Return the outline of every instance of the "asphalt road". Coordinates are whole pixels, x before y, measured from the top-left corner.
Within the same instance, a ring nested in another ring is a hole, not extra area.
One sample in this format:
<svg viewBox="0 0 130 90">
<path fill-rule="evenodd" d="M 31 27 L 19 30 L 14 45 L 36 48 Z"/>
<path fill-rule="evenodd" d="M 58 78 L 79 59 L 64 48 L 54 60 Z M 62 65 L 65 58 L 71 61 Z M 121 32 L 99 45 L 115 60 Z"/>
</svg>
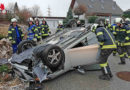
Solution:
<svg viewBox="0 0 130 90">
<path fill-rule="evenodd" d="M 43 90 L 130 90 L 130 82 L 125 81 L 120 79 L 116 76 L 116 73 L 122 71 L 130 71 L 130 62 L 127 58 L 126 61 L 127 64 L 125 65 L 118 65 L 118 62 L 120 62 L 119 56 L 114 56 L 114 57 L 111 55 L 108 62 L 109 62 L 111 69 L 114 75 L 113 79 L 109 81 L 101 80 L 97 77 L 101 74 L 101 71 L 88 71 L 83 75 L 79 73 L 76 71 L 70 71 L 59 77 L 54 79 L 54 80 L 47 81 L 43 83 L 44 87 Z"/>
</svg>

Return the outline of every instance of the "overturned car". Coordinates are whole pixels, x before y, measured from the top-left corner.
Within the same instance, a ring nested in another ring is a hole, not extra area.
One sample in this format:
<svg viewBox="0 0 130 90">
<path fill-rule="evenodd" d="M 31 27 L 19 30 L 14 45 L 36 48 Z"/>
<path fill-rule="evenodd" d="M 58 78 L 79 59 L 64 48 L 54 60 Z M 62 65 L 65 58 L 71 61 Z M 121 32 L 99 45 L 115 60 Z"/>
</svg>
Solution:
<svg viewBox="0 0 130 90">
<path fill-rule="evenodd" d="M 31 41 L 25 41 L 21 42 L 18 48 L 18 53 L 14 54 L 10 60 L 9 60 L 11 63 L 13 67 L 13 71 L 15 72 L 17 76 L 23 80 L 28 81 L 34 81 L 38 78 L 40 82 L 52 79 L 62 74 L 79 66 L 87 65 L 96 64 L 99 52 L 100 52 L 98 42 L 94 33 L 92 33 L 90 29 L 86 28 L 77 28 L 75 29 L 67 29 L 56 34 L 42 41 L 36 45 Z"/>
</svg>

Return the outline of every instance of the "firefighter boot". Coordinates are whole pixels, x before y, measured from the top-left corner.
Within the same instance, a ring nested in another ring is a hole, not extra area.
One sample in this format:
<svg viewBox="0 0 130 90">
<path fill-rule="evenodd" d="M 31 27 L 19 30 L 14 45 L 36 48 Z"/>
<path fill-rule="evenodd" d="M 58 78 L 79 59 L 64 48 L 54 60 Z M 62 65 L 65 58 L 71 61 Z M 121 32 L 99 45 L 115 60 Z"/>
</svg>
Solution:
<svg viewBox="0 0 130 90">
<path fill-rule="evenodd" d="M 117 53 L 115 49 L 113 52 L 113 56 L 116 56 L 116 52 Z"/>
<path fill-rule="evenodd" d="M 78 66 L 77 69 L 78 72 L 82 74 L 85 74 L 85 70 L 82 68 L 80 67 L 82 66 Z"/>
<path fill-rule="evenodd" d="M 110 80 L 111 78 L 109 74 L 108 75 L 108 71 L 106 67 L 102 67 L 102 69 L 101 67 L 103 75 L 101 75 L 100 74 L 99 79 L 104 80 Z"/>
<path fill-rule="evenodd" d="M 126 58 L 128 58 L 126 54 L 123 56 Z"/>
<path fill-rule="evenodd" d="M 110 68 L 108 64 L 107 68 L 109 76 L 112 78 L 113 76 Z"/>
<path fill-rule="evenodd" d="M 113 56 L 116 56 L 116 53 L 113 53 Z"/>
<path fill-rule="evenodd" d="M 125 59 L 124 57 L 119 58 L 121 59 L 121 62 L 118 64 L 124 65 L 122 64 L 126 64 Z"/>
</svg>

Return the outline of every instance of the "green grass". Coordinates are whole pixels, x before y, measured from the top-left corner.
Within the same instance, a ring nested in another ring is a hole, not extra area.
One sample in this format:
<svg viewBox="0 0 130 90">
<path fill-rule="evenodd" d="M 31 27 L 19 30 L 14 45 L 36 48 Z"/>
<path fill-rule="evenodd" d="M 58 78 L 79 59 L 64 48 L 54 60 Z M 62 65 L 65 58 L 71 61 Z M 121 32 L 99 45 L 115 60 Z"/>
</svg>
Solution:
<svg viewBox="0 0 130 90">
<path fill-rule="evenodd" d="M 9 72 L 8 66 L 6 65 L 1 65 L 0 68 L 0 73 L 5 72 Z"/>
<path fill-rule="evenodd" d="M 1 34 L 0 35 L 0 40 L 4 38 L 5 38 L 7 37 Z"/>
</svg>

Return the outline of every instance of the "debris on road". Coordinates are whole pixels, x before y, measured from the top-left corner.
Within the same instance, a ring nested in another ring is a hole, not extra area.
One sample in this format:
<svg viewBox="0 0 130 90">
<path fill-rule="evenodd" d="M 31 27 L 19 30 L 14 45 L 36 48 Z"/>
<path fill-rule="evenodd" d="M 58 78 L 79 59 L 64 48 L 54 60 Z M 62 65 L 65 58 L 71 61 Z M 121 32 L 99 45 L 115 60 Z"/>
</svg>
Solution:
<svg viewBox="0 0 130 90">
<path fill-rule="evenodd" d="M 15 79 L 14 79 L 8 82 L 0 82 L 0 90 L 25 90 L 25 85 L 17 78 Z"/>
<path fill-rule="evenodd" d="M 11 42 L 7 39 L 3 38 L 5 39 L 0 40 L 0 59 L 6 58 L 7 59 L 11 57 L 12 55 L 12 51 Z"/>
</svg>

